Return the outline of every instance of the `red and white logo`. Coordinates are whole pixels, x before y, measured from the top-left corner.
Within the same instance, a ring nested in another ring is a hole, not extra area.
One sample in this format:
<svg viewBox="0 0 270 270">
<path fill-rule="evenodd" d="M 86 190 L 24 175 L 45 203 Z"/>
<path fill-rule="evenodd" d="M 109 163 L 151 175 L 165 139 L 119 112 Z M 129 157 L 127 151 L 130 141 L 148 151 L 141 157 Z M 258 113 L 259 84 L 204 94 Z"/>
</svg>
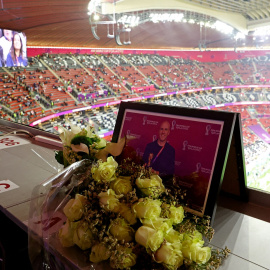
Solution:
<svg viewBox="0 0 270 270">
<path fill-rule="evenodd" d="M 0 182 L 0 193 L 1 193 L 12 190 L 20 187 L 11 181 L 9 180 L 3 180 L 1 181 Z"/>
<path fill-rule="evenodd" d="M 4 137 L 0 137 L 0 150 L 3 149 L 7 148 L 21 145 L 31 143 L 28 140 L 20 138 L 21 137 L 11 136 L 6 136 Z"/>
</svg>

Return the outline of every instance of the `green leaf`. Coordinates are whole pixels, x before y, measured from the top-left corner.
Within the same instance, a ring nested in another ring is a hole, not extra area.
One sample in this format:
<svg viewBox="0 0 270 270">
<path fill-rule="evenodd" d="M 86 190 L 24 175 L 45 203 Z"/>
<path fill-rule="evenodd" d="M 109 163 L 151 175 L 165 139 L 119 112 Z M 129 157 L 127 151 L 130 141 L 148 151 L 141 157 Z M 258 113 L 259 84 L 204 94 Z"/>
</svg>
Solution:
<svg viewBox="0 0 270 270">
<path fill-rule="evenodd" d="M 89 146 L 93 144 L 93 140 L 90 138 L 85 136 L 77 135 L 71 140 L 71 144 L 78 145 L 81 143 L 85 144 L 85 145 Z"/>
<path fill-rule="evenodd" d="M 63 151 L 55 151 L 55 158 L 57 161 L 59 163 L 63 165 L 64 165 L 64 162 Z"/>
</svg>

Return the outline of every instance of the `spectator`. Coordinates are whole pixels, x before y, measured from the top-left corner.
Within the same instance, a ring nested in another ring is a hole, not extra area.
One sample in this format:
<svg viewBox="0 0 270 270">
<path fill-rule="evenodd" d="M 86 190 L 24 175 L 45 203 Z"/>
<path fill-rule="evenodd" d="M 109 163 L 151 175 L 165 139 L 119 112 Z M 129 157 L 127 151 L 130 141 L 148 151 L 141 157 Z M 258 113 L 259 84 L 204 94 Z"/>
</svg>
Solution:
<svg viewBox="0 0 270 270">
<path fill-rule="evenodd" d="M 0 45 L 0 67 L 3 67 L 4 65 L 4 60 L 3 53 L 3 49 Z"/>
<path fill-rule="evenodd" d="M 4 34 L 0 39 L 0 46 L 2 47 L 3 51 L 3 60 L 5 64 L 7 57 L 7 56 L 10 50 L 12 45 L 12 41 L 13 33 L 11 30 L 3 29 L 3 34 Z"/>
<path fill-rule="evenodd" d="M 6 66 L 10 67 L 13 66 L 26 66 L 27 64 L 27 60 L 23 55 L 23 44 L 21 38 L 21 37 L 18 32 L 14 33 L 12 40 L 12 45 L 10 51 L 10 52 L 7 57 L 6 64 Z"/>
</svg>

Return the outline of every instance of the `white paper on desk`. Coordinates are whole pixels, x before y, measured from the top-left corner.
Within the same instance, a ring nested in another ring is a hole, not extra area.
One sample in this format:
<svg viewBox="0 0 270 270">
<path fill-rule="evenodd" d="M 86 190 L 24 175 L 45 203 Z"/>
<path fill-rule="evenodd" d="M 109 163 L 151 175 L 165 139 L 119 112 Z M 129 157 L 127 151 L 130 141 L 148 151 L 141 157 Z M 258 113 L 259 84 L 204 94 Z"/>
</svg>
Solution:
<svg viewBox="0 0 270 270">
<path fill-rule="evenodd" d="M 15 189 L 20 187 L 11 181 L 9 180 L 1 180 L 0 183 L 0 193 L 1 193 Z"/>
<path fill-rule="evenodd" d="M 5 137 L 0 137 L 0 150 L 3 149 L 18 146 L 30 143 L 31 142 L 27 140 L 19 137 L 17 136 L 3 136 Z"/>
</svg>

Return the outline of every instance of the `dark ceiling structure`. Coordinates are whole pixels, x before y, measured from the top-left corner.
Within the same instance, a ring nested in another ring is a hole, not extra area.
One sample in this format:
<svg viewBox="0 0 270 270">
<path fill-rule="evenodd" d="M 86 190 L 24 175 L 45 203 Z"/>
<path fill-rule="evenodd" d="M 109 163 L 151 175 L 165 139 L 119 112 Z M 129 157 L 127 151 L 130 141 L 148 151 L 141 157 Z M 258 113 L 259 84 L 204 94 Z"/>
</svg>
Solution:
<svg viewBox="0 0 270 270">
<path fill-rule="evenodd" d="M 88 8 L 89 0 L 30 0 L 26 1 L 20 0 L 1 0 L 0 7 L 0 28 L 5 29 L 9 29 L 26 32 L 28 46 L 55 47 L 119 48 L 166 49 L 201 49 L 205 50 L 213 48 L 219 49 L 236 48 L 266 48 L 270 45 L 270 41 L 266 39 L 262 40 L 254 40 L 252 33 L 252 29 L 256 26 L 270 24 L 270 0 L 218 0 L 159 0 L 155 1 L 147 0 L 122 0 L 118 1 L 108 0 L 103 0 L 104 10 L 100 15 L 106 15 L 110 13 L 110 6 L 114 5 L 116 14 L 131 12 L 134 13 L 151 9 L 155 9 L 163 12 L 167 9 L 193 13 L 199 13 L 209 17 L 218 18 L 227 23 L 231 20 L 231 25 L 236 29 L 246 31 L 246 35 L 245 39 L 236 41 L 232 36 L 220 32 L 215 29 L 204 27 L 198 24 L 191 24 L 180 22 L 164 22 L 156 23 L 148 21 L 132 28 L 129 33 L 121 33 L 121 39 L 124 40 L 128 39 L 130 44 L 119 46 L 114 38 L 108 38 L 108 25 L 104 24 L 99 24 L 96 29 L 96 33 L 100 39 L 96 39 L 91 31 L 91 26 L 89 22 Z"/>
</svg>

